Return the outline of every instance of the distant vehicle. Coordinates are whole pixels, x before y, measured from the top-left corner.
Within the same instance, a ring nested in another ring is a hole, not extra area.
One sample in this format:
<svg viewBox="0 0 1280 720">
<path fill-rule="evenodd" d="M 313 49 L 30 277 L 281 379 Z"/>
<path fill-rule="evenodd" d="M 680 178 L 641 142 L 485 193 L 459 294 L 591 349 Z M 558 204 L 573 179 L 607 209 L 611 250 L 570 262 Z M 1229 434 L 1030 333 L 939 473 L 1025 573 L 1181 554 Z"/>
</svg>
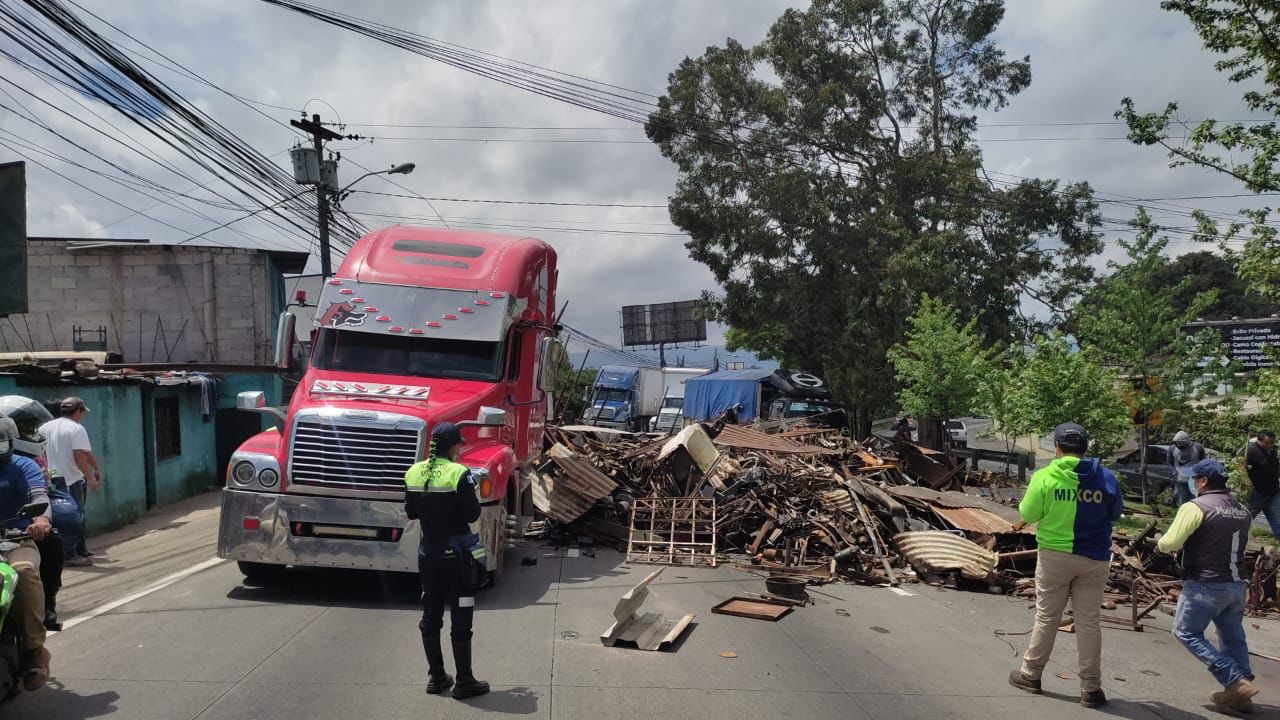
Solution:
<svg viewBox="0 0 1280 720">
<path fill-rule="evenodd" d="M 734 406 L 741 406 L 738 416 L 741 422 L 785 420 L 812 416 L 815 422 L 848 432 L 848 418 L 846 412 L 832 401 L 832 393 L 821 378 L 810 373 L 788 369 L 768 370 L 750 369 L 723 371 L 689 379 L 686 384 L 686 398 L 681 411 L 684 417 L 701 422 L 710 421 Z"/>
<path fill-rule="evenodd" d="M 1160 444 L 1147 446 L 1147 494 L 1149 498 L 1157 497 L 1166 490 L 1172 490 L 1178 479 L 1177 472 L 1173 466 L 1168 464 L 1167 453 L 1169 445 Z M 1130 496 L 1141 495 L 1142 482 L 1140 469 L 1141 453 L 1139 448 L 1124 454 L 1112 461 L 1108 467 L 1126 484 Z"/>
<path fill-rule="evenodd" d="M 967 438 L 968 426 L 961 420 L 948 420 L 946 423 L 946 430 L 954 447 L 967 448 Z"/>
<path fill-rule="evenodd" d="M 649 419 L 657 415 L 662 404 L 664 391 L 663 373 L 660 369 L 612 365 L 600 367 L 583 420 L 589 424 L 625 430 L 642 431 L 648 427 Z"/>
<path fill-rule="evenodd" d="M 658 412 L 648 420 L 648 431 L 669 433 L 679 429 L 682 425 L 681 412 L 685 391 L 685 384 L 688 379 L 707 374 L 710 370 L 702 368 L 671 367 L 662 369 L 664 396 Z"/>
</svg>

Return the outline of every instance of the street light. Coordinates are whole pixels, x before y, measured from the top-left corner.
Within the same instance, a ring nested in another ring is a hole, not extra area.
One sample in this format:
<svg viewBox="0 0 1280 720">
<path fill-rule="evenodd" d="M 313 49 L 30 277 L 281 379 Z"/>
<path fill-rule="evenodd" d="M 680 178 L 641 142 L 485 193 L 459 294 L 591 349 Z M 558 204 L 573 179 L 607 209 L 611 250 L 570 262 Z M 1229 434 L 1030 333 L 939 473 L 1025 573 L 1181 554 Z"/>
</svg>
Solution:
<svg viewBox="0 0 1280 720">
<path fill-rule="evenodd" d="M 324 189 L 323 185 L 319 185 L 318 204 L 320 223 L 319 245 L 320 243 L 321 276 L 326 279 L 332 274 L 328 233 L 329 211 L 328 193 Z M 376 175 L 391 174 L 410 174 L 415 168 L 417 164 L 410 162 L 396 165 L 386 170 L 368 172 L 334 193 L 335 202 L 341 202 L 349 193 L 350 188 L 365 178 Z"/>
<path fill-rule="evenodd" d="M 344 187 L 337 193 L 339 201 L 346 197 L 350 188 L 365 178 L 372 176 L 386 174 L 402 174 L 406 175 L 412 173 L 416 167 L 415 163 L 410 162 L 400 164 L 392 167 L 386 170 L 368 172 L 361 176 Z"/>
</svg>

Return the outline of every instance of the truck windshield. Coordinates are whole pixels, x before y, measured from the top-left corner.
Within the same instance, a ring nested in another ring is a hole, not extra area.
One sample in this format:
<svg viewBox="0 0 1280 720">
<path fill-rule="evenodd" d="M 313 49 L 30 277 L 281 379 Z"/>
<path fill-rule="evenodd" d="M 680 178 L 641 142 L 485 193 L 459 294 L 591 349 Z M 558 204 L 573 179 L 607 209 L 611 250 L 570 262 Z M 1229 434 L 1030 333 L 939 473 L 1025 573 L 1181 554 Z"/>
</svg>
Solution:
<svg viewBox="0 0 1280 720">
<path fill-rule="evenodd" d="M 605 389 L 601 388 L 597 392 L 595 400 L 597 405 L 602 405 L 621 404 L 630 400 L 631 391 L 627 390 Z"/>
<path fill-rule="evenodd" d="M 496 382 L 502 378 L 502 343 L 494 341 L 475 341 L 389 335 L 321 327 L 316 338 L 312 364 L 316 369 Z"/>
<path fill-rule="evenodd" d="M 662 408 L 665 409 L 682 409 L 683 397 L 668 397 L 664 398 Z"/>
</svg>

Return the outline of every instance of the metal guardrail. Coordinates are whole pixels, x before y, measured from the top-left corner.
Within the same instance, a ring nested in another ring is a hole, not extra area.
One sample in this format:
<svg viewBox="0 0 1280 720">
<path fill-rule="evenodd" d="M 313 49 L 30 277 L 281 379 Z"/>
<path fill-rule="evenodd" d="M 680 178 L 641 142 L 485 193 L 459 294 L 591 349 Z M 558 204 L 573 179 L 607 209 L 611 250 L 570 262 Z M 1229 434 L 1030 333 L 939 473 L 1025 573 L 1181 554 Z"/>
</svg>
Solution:
<svg viewBox="0 0 1280 720">
<path fill-rule="evenodd" d="M 1028 468 L 1035 468 L 1035 458 L 1033 454 L 1024 452 L 1008 452 L 976 448 L 955 448 L 950 451 L 954 456 L 963 458 L 967 460 L 971 469 L 977 470 L 981 461 L 997 462 L 1017 466 L 1019 481 L 1026 482 Z"/>
</svg>

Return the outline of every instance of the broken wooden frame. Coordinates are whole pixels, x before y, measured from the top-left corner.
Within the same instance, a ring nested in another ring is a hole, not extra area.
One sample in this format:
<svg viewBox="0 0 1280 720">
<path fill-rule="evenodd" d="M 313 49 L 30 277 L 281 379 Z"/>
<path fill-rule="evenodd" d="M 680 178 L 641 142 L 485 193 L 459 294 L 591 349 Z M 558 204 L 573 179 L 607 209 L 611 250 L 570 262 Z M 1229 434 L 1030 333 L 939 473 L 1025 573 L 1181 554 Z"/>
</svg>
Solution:
<svg viewBox="0 0 1280 720">
<path fill-rule="evenodd" d="M 716 536 L 716 502 L 714 498 L 687 497 L 683 498 L 641 498 L 635 500 L 632 509 L 630 532 L 627 551 L 627 561 L 654 564 L 715 567 L 717 563 Z"/>
</svg>

